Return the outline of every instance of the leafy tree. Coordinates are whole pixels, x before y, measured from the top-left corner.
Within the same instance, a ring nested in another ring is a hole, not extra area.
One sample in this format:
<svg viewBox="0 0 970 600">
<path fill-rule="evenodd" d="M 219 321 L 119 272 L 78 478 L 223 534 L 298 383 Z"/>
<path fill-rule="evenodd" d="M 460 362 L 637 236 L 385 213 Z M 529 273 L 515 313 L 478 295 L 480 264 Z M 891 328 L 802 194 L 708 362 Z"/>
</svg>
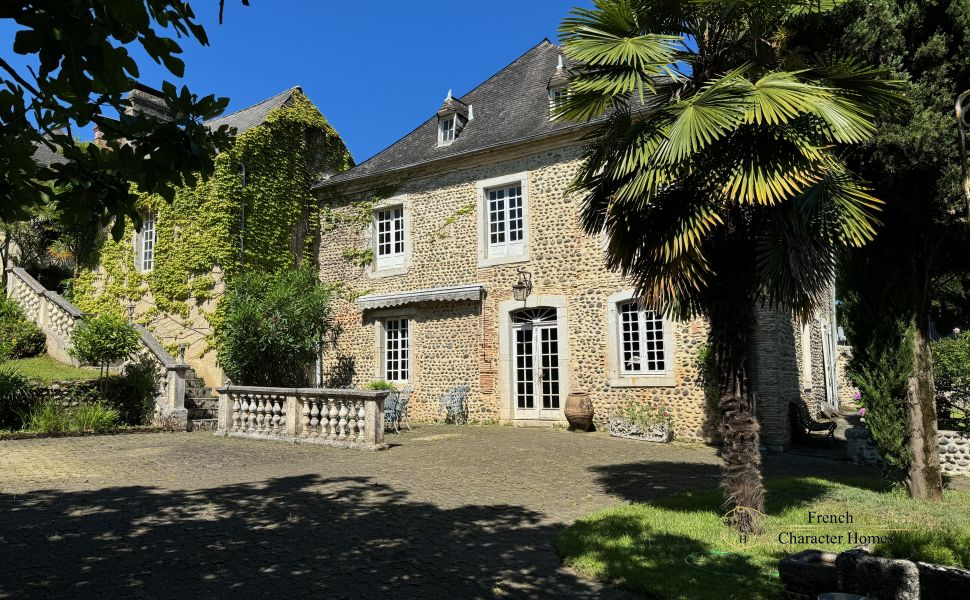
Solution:
<svg viewBox="0 0 970 600">
<path fill-rule="evenodd" d="M 86 363 L 100 366 L 102 378 L 106 373 L 110 363 L 129 358 L 138 348 L 140 337 L 136 330 L 121 316 L 106 313 L 97 317 L 80 321 L 76 326 L 71 336 L 71 347 L 69 351 L 72 356 Z"/>
<path fill-rule="evenodd" d="M 208 95 L 200 98 L 165 81 L 160 89 L 171 117 L 168 121 L 133 112 L 125 96 L 139 77 L 139 68 L 128 50 L 138 46 L 176 77 L 183 76 L 182 50 L 175 38 L 189 38 L 207 46 L 208 38 L 188 2 L 163 0 L 118 0 L 110 3 L 97 0 L 33 0 L 0 4 L 0 19 L 10 19 L 18 28 L 12 48 L 15 53 L 32 57 L 36 68 L 18 69 L 0 56 L 0 163 L 4 163 L 4 176 L 0 184 L 0 220 L 9 221 L 27 218 L 29 207 L 52 201 L 62 213 L 65 222 L 73 223 L 94 218 L 104 227 L 113 221 L 114 237 L 122 236 L 126 217 L 139 224 L 134 188 L 172 200 L 176 186 L 212 171 L 215 152 L 229 143 L 229 129 L 209 130 L 202 122 L 223 112 L 229 100 Z M 80 143 L 75 139 L 74 130 L 95 123 L 102 135 L 103 144 Z M 40 163 L 33 158 L 37 151 L 59 154 L 64 160 Z"/>
<path fill-rule="evenodd" d="M 865 61 L 891 69 L 894 77 L 904 81 L 909 106 L 885 115 L 878 122 L 878 132 L 849 157 L 853 168 L 874 185 L 876 195 L 887 201 L 880 216 L 883 224 L 875 241 L 859 252 L 850 255 L 840 271 L 846 331 L 855 350 L 852 369 L 855 373 L 874 372 L 907 343 L 910 352 L 907 385 L 893 396 L 909 422 L 903 441 L 909 448 L 907 483 L 912 496 L 941 499 L 942 491 L 938 452 L 932 348 L 933 322 L 957 326 L 970 312 L 965 284 L 970 280 L 970 226 L 966 223 L 967 203 L 960 186 L 961 172 L 953 107 L 955 97 L 970 86 L 970 66 L 964 57 L 970 41 L 970 3 L 965 0 L 856 0 L 829 14 L 814 27 L 795 33 L 793 42 L 815 50 L 823 31 L 827 47 L 850 48 Z"/>
<path fill-rule="evenodd" d="M 763 510 L 764 491 L 760 469 L 759 432 L 753 409 L 750 378 L 756 305 L 766 305 L 806 317 L 821 301 L 833 282 L 837 254 L 870 241 L 875 231 L 877 201 L 845 164 L 839 149 L 868 140 L 875 132 L 872 114 L 899 100 L 883 72 L 851 59 L 808 60 L 787 45 L 785 33 L 790 24 L 817 17 L 826 4 L 808 0 L 766 1 L 711 0 L 691 2 L 648 0 L 595 0 L 593 9 L 574 9 L 560 28 L 566 56 L 573 61 L 567 99 L 559 117 L 580 120 L 599 119 L 596 137 L 590 141 L 575 185 L 585 196 L 583 224 L 589 234 L 608 234 L 607 263 L 633 279 L 646 307 L 684 318 L 700 315 L 708 317 L 720 391 L 726 504 Z M 749 512 L 738 516 L 740 528 L 757 529 L 760 525 Z"/>
<path fill-rule="evenodd" d="M 320 285 L 313 267 L 307 266 L 300 269 L 290 269 L 275 273 L 253 272 L 239 276 L 221 301 L 214 322 L 215 338 L 220 364 L 229 378 L 236 384 L 295 387 L 309 384 L 310 368 L 316 359 L 318 345 L 331 327 L 331 290 Z"/>
</svg>

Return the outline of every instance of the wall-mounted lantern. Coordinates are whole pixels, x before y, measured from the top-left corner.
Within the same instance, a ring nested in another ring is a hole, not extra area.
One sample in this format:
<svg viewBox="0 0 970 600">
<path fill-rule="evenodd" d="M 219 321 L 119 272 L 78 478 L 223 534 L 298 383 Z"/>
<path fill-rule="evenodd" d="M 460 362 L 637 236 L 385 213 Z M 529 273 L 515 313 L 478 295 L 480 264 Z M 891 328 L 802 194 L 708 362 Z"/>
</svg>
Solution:
<svg viewBox="0 0 970 600">
<path fill-rule="evenodd" d="M 133 301 L 129 301 L 126 305 L 126 309 L 127 313 L 128 321 L 129 324 L 133 323 L 134 319 L 133 320 L 136 305 Z"/>
<path fill-rule="evenodd" d="M 525 302 L 532 290 L 532 275 L 524 270 L 521 266 L 517 271 L 518 277 L 518 281 L 512 286 L 513 296 L 515 300 Z"/>
</svg>

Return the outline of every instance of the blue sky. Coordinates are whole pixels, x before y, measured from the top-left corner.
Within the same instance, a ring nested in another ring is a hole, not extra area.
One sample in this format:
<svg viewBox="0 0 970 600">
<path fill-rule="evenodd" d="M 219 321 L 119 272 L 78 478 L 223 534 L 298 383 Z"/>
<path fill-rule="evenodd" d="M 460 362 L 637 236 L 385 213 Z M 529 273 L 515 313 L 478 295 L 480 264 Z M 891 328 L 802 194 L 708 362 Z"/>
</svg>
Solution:
<svg viewBox="0 0 970 600">
<path fill-rule="evenodd" d="M 209 33 L 210 47 L 183 42 L 186 71 L 183 81 L 198 95 L 212 93 L 230 98 L 229 113 L 299 84 L 340 133 L 359 163 L 406 134 L 438 109 L 449 88 L 461 96 L 547 36 L 555 42 L 558 24 L 572 6 L 590 4 L 589 0 L 492 0 L 485 2 L 379 0 L 348 2 L 321 0 L 253 0 L 247 9 L 237 0 L 227 0 L 224 25 L 217 25 L 217 0 L 191 0 L 191 4 Z M 163 79 L 179 82 L 148 58 L 138 58 L 143 84 L 158 87 Z M 0 47 L 8 61 L 14 29 L 7 20 L 0 21 Z"/>
</svg>

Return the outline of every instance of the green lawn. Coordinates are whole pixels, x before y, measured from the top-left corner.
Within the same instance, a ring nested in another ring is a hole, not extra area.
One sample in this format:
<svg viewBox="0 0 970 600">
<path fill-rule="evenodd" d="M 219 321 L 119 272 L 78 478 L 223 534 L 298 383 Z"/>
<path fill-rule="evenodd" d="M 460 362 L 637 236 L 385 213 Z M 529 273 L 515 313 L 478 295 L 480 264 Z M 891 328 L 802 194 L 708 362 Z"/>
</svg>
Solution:
<svg viewBox="0 0 970 600">
<path fill-rule="evenodd" d="M 772 599 L 780 597 L 781 585 L 777 575 L 777 562 L 786 555 L 812 547 L 840 552 L 857 544 L 851 543 L 782 544 L 778 538 L 787 525 L 808 525 L 809 510 L 819 514 L 851 514 L 854 524 L 810 531 L 796 530 L 800 534 L 832 533 L 846 535 L 850 530 L 867 535 L 879 533 L 864 526 L 885 526 L 889 510 L 908 510 L 918 514 L 922 522 L 918 532 L 895 532 L 892 543 L 874 546 L 877 554 L 918 559 L 970 567 L 970 491 L 947 492 L 944 503 L 936 504 L 910 500 L 902 489 L 881 489 L 881 483 L 870 480 L 836 482 L 812 478 L 787 478 L 768 481 L 769 532 L 766 543 L 741 551 L 734 551 L 722 538 L 720 492 L 713 490 L 674 496 L 648 504 L 635 504 L 594 513 L 574 523 L 558 538 L 557 549 L 567 564 L 585 576 L 610 582 L 663 599 Z"/>
<path fill-rule="evenodd" d="M 48 383 L 53 381 L 80 380 L 96 379 L 100 371 L 96 368 L 78 368 L 58 361 L 47 355 L 42 355 L 33 358 L 10 360 L 2 364 L 15 366 L 20 373 L 33 380 L 43 383 Z"/>
</svg>

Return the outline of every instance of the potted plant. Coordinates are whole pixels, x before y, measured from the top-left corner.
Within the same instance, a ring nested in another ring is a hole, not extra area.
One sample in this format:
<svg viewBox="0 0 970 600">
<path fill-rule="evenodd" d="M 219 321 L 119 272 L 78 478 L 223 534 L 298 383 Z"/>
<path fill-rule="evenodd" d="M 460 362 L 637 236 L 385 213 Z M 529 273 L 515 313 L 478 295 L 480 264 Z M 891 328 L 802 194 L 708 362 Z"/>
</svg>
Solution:
<svg viewBox="0 0 970 600">
<path fill-rule="evenodd" d="M 637 403 L 628 403 L 620 414 L 614 415 L 609 418 L 610 436 L 666 443 L 672 439 L 671 415 L 669 407 L 662 407 L 656 404 L 650 406 Z"/>
</svg>

